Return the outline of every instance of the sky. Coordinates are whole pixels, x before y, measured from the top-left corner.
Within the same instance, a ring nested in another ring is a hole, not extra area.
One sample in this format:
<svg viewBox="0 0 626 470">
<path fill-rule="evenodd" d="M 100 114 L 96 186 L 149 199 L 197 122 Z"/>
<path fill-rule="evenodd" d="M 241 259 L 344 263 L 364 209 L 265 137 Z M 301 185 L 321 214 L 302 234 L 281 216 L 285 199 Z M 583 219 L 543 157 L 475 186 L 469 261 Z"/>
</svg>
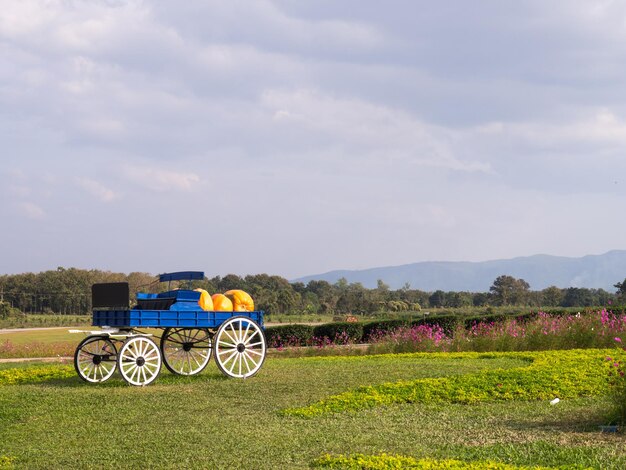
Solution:
<svg viewBox="0 0 626 470">
<path fill-rule="evenodd" d="M 207 275 L 270 273 L 292 278 L 339 269 L 360 269 L 425 261 L 477 261 L 540 254 L 579 256 L 626 248 L 624 206 L 626 186 L 626 1 L 518 0 L 451 1 L 395 0 L 239 1 L 3 0 L 0 10 L 0 273 L 40 272 L 61 266 L 129 272 L 205 271 Z"/>
</svg>

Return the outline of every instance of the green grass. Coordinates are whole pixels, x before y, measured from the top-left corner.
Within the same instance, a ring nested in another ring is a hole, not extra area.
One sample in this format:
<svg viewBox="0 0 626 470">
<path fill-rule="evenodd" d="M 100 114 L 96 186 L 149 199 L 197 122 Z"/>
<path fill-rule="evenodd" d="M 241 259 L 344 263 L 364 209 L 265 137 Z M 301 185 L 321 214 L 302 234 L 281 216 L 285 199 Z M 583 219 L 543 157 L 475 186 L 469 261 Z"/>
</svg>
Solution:
<svg viewBox="0 0 626 470">
<path fill-rule="evenodd" d="M 5 365 L 0 372 L 26 368 L 17 384 L 0 386 L 0 457 L 18 468 L 98 468 L 109 467 L 142 468 L 307 468 L 324 455 L 379 455 L 384 453 L 422 459 L 505 462 L 515 466 L 579 464 L 596 468 L 624 468 L 626 464 L 625 436 L 598 433 L 608 402 L 604 397 L 576 398 L 551 406 L 545 401 L 488 402 L 472 405 L 441 403 L 404 404 L 307 419 L 282 415 L 280 410 L 302 406 L 367 385 L 477 373 L 481 371 L 518 368 L 529 364 L 523 357 L 484 355 L 453 357 L 423 354 L 419 355 L 330 358 L 268 359 L 258 375 L 245 381 L 223 378 L 212 362 L 208 370 L 193 378 L 173 376 L 164 370 L 155 384 L 142 388 L 128 387 L 117 375 L 104 385 L 87 385 L 74 376 L 64 378 L 68 365 Z M 59 378 L 42 378 L 42 367 Z M 40 371 L 30 375 L 28 369 Z"/>
<path fill-rule="evenodd" d="M 20 314 L 6 318 L 0 318 L 0 328 L 22 328 L 45 327 L 51 327 L 77 325 L 90 325 L 92 318 L 91 314 L 87 315 L 68 315 L 46 314 Z"/>
<path fill-rule="evenodd" d="M 73 356 L 77 346 L 86 335 L 82 333 L 69 333 L 69 329 L 76 329 L 86 331 L 99 331 L 99 327 L 87 326 L 74 326 L 72 327 L 61 327 L 47 328 L 43 330 L 32 330 L 18 331 L 7 333 L 0 333 L 0 359 L 7 358 L 36 358 L 64 356 Z M 143 329 L 142 331 L 146 333 L 151 333 L 161 336 L 162 330 Z M 158 336 L 155 340 L 158 342 Z"/>
<path fill-rule="evenodd" d="M 502 401 L 571 398 L 604 394 L 608 388 L 609 370 L 605 358 L 617 350 L 571 350 L 518 353 L 421 353 L 410 355 L 415 358 L 424 357 L 466 360 L 471 358 L 488 357 L 493 359 L 516 358 L 529 362 L 523 366 L 511 369 L 482 370 L 476 373 L 440 378 L 421 378 L 409 381 L 394 381 L 362 387 L 329 397 L 311 405 L 285 410 L 286 414 L 303 417 L 313 417 L 325 414 L 349 411 L 358 411 L 369 408 L 404 403 L 425 403 L 442 402 L 472 404 L 485 401 Z"/>
<path fill-rule="evenodd" d="M 67 331 L 70 329 L 84 329 L 88 330 L 91 328 L 98 331 L 98 327 L 75 326 L 71 327 L 61 327 L 47 328 L 44 330 L 30 330 L 5 333 L 0 333 L 0 341 L 8 340 L 17 345 L 27 343 L 38 342 L 46 344 L 64 342 L 71 342 L 77 344 L 84 335 L 76 334 L 71 334 Z"/>
</svg>

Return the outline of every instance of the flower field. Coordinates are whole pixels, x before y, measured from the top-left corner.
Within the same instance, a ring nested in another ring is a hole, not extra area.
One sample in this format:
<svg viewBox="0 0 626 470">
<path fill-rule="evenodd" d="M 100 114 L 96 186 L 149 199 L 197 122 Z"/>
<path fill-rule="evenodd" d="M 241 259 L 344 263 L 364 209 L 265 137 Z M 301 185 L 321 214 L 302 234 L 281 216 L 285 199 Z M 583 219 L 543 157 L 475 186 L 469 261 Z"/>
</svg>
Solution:
<svg viewBox="0 0 626 470">
<path fill-rule="evenodd" d="M 626 315 L 619 314 L 603 309 L 598 311 L 559 316 L 540 312 L 530 319 L 507 318 L 500 321 L 483 321 L 475 320 L 468 324 L 458 325 L 452 332 L 446 332 L 444 328 L 437 324 L 428 324 L 397 328 L 389 332 L 375 332 L 370 339 L 373 344 L 369 352 L 450 351 L 522 351 L 613 347 L 614 338 L 626 332 Z"/>
<path fill-rule="evenodd" d="M 309 346 L 320 352 L 324 349 L 340 345 L 370 344 L 368 353 L 393 353 L 426 351 L 430 352 L 439 351 L 455 352 L 466 351 L 522 351 L 612 347 L 614 337 L 626 333 L 626 314 L 621 310 L 615 312 L 605 309 L 573 313 L 552 314 L 540 312 L 506 316 L 502 314 L 472 318 L 440 316 L 410 320 L 385 320 L 360 323 L 333 323 L 314 326 L 294 324 L 268 328 L 266 332 L 269 346 L 281 350 L 301 346 Z"/>
</svg>

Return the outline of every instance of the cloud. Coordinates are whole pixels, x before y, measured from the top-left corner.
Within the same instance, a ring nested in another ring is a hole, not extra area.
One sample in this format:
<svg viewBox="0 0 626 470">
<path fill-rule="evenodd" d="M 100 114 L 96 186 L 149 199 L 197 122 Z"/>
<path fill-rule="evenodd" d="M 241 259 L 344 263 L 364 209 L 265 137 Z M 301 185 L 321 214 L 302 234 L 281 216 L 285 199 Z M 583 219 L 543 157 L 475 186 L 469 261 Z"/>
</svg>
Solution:
<svg viewBox="0 0 626 470">
<path fill-rule="evenodd" d="M 111 202 L 119 198 L 120 196 L 112 190 L 108 188 L 99 182 L 95 180 L 88 178 L 80 177 L 76 179 L 76 183 L 82 188 L 90 194 L 102 202 Z"/>
<path fill-rule="evenodd" d="M 201 180 L 196 174 L 146 166 L 137 166 L 127 165 L 122 168 L 123 176 L 131 182 L 138 184 L 146 188 L 156 192 L 179 191 L 192 191 Z"/>
<path fill-rule="evenodd" d="M 492 172 L 489 163 L 474 159 L 460 159 L 453 152 L 450 145 L 455 138 L 455 132 L 442 126 L 429 124 L 401 110 L 356 99 L 337 98 L 317 91 L 304 89 L 295 91 L 269 90 L 261 96 L 261 103 L 276 124 L 274 135 L 278 141 L 282 132 L 295 143 L 305 136 L 314 137 L 313 146 L 340 149 L 344 161 L 376 166 L 391 163 L 409 168 L 424 167 L 442 168 L 447 170 L 473 172 Z"/>
<path fill-rule="evenodd" d="M 21 215 L 27 218 L 35 220 L 41 220 L 45 218 L 45 211 L 41 207 L 34 203 L 30 202 L 21 202 L 17 204 L 18 211 Z"/>
</svg>

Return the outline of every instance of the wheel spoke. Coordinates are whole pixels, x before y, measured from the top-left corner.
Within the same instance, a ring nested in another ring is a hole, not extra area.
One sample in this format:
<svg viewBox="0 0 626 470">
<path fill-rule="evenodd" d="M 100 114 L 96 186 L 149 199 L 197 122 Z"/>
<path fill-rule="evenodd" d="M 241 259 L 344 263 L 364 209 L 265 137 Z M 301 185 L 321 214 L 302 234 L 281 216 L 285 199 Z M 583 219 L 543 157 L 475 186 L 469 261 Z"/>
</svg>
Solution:
<svg viewBox="0 0 626 470">
<path fill-rule="evenodd" d="M 221 356 L 221 355 L 226 354 L 233 352 L 233 349 L 236 353 L 236 349 L 234 347 L 223 350 L 219 350 L 218 349 L 217 354 Z"/>
<path fill-rule="evenodd" d="M 154 363 L 145 362 L 144 367 L 148 367 L 153 368 L 154 371 L 158 370 L 159 366 L 158 364 Z"/>
<path fill-rule="evenodd" d="M 244 346 L 250 340 L 248 339 L 245 341 L 243 341 L 247 337 L 251 324 L 250 322 L 247 322 L 246 330 L 242 336 L 242 341 L 244 342 Z"/>
<path fill-rule="evenodd" d="M 229 332 L 224 329 L 223 332 L 232 342 L 234 344 L 238 344 L 238 341 L 231 336 Z M 224 341 L 220 339 L 219 341 L 222 342 Z"/>
<path fill-rule="evenodd" d="M 254 355 L 260 356 L 264 356 L 264 354 L 256 350 L 252 349 L 246 349 L 246 352 L 256 354 Z"/>
<path fill-rule="evenodd" d="M 223 360 L 222 363 L 224 366 L 227 363 L 234 357 L 238 354 L 238 351 L 236 350 L 234 350 L 231 355 L 226 358 L 226 360 Z"/>
<path fill-rule="evenodd" d="M 195 332 L 192 337 L 190 332 L 190 334 L 189 343 L 193 343 L 197 341 L 198 335 L 200 334 L 201 330 L 195 330 Z"/>
<path fill-rule="evenodd" d="M 229 370 L 229 371 L 232 375 L 234 369 L 237 362 L 237 357 L 235 357 L 234 361 L 233 361 Z M 237 355 L 238 353 L 236 352 L 233 354 Z"/>
<path fill-rule="evenodd" d="M 244 343 L 244 345 L 246 345 L 260 332 L 257 330 L 255 330 L 247 339 Z"/>
<path fill-rule="evenodd" d="M 141 370 L 141 368 L 137 367 L 136 367 L 132 374 L 130 378 L 132 382 L 135 382 L 135 376 L 140 376 Z"/>
<path fill-rule="evenodd" d="M 141 341 L 141 353 L 138 355 L 145 357 L 148 351 L 148 349 L 150 345 L 151 344 L 146 341 Z"/>
<path fill-rule="evenodd" d="M 253 361 L 247 351 L 243 351 L 243 356 L 246 362 L 246 366 L 248 369 L 248 375 L 257 365 L 257 363 Z"/>
</svg>

